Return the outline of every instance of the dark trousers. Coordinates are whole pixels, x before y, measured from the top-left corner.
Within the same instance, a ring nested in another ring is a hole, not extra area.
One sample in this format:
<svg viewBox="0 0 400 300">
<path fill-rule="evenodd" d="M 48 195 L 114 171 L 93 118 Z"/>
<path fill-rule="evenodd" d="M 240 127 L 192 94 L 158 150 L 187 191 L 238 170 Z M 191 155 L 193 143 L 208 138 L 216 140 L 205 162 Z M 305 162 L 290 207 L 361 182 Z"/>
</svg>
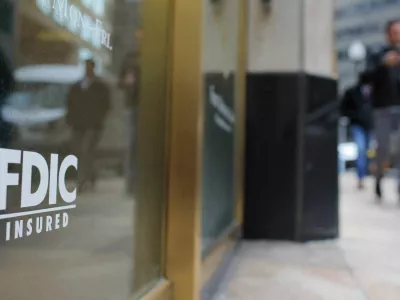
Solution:
<svg viewBox="0 0 400 300">
<path fill-rule="evenodd" d="M 384 172 L 383 164 L 391 160 L 393 166 L 396 170 L 398 174 L 398 184 L 400 188 L 400 141 L 399 137 L 400 119 L 400 107 L 389 107 L 387 108 L 377 109 L 375 112 L 375 130 L 376 138 L 378 145 L 376 158 L 377 162 L 377 177 L 379 178 L 383 176 Z"/>
<path fill-rule="evenodd" d="M 98 129 L 84 129 L 82 130 L 74 130 L 72 138 L 72 146 L 76 155 L 78 158 L 78 186 L 82 186 L 86 183 L 90 182 L 90 183 L 94 184 L 96 180 L 96 172 L 94 162 L 95 164 L 96 155 L 95 151 L 101 138 L 102 130 Z"/>
</svg>

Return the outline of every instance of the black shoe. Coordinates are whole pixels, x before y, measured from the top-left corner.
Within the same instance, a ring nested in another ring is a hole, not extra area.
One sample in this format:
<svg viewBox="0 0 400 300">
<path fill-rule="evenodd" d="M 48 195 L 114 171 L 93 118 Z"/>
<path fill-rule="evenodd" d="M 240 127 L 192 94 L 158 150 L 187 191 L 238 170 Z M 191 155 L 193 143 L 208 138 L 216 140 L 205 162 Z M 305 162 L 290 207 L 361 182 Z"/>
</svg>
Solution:
<svg viewBox="0 0 400 300">
<path fill-rule="evenodd" d="M 381 200 L 382 196 L 381 183 L 381 178 L 380 178 L 376 180 L 375 192 L 378 199 L 379 200 Z"/>
</svg>

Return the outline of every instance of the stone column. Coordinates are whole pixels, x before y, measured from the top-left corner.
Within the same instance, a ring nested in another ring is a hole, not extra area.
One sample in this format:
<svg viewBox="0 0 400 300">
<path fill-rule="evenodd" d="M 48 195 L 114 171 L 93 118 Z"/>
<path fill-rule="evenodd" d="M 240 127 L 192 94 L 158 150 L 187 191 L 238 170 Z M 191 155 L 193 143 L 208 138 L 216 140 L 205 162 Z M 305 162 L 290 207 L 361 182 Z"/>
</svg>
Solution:
<svg viewBox="0 0 400 300">
<path fill-rule="evenodd" d="M 338 235 L 337 125 L 336 110 L 337 102 L 333 55 L 333 0 L 286 0 L 272 1 L 271 11 L 264 10 L 260 0 L 249 0 L 247 99 L 246 185 L 244 227 L 244 237 L 252 239 L 276 239 L 303 240 L 332 238 Z"/>
</svg>

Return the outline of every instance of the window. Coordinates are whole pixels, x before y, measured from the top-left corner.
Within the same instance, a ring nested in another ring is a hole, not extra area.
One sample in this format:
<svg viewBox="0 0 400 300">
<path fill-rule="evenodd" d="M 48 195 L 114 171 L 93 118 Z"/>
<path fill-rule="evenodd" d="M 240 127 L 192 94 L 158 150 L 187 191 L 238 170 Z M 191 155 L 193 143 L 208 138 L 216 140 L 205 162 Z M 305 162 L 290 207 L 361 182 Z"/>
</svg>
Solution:
<svg viewBox="0 0 400 300">
<path fill-rule="evenodd" d="M 13 42 L 12 56 L 7 54 L 4 43 L 0 43 L 0 83 L 6 82 L 6 88 L 1 89 L 0 115 L 0 179 L 9 176 L 20 179 L 6 186 L 4 180 L 0 180 L 0 190 L 7 192 L 0 194 L 0 256 L 2 260 L 0 287 L 1 299 L 39 300 L 66 299 L 70 300 L 109 299 L 122 300 L 131 299 L 134 294 L 151 288 L 162 276 L 162 258 L 164 207 L 164 182 L 161 174 L 157 184 L 150 181 L 148 190 L 158 190 L 157 195 L 144 204 L 149 214 L 137 215 L 138 206 L 137 190 L 136 137 L 140 111 L 138 90 L 142 68 L 137 52 L 140 40 L 135 40 L 136 25 L 132 22 L 128 27 L 118 16 L 123 12 L 129 20 L 136 19 L 140 11 L 138 5 L 126 1 L 92 0 L 57 0 L 55 7 L 52 0 L 10 0 L 11 5 L 18 2 L 18 9 L 11 15 L 9 6 L 0 6 L 0 21 L 9 30 L 7 38 Z M 158 162 L 154 173 L 166 174 L 161 157 L 166 156 L 163 148 L 165 137 L 164 126 L 160 126 L 160 138 L 156 137 Z M 120 36 L 121 44 L 113 44 L 113 34 Z M 145 238 L 140 243 L 133 240 L 144 233 Z M 156 86 L 159 91 L 164 88 L 161 83 Z M 99 21 L 106 25 L 100 28 Z"/>
</svg>

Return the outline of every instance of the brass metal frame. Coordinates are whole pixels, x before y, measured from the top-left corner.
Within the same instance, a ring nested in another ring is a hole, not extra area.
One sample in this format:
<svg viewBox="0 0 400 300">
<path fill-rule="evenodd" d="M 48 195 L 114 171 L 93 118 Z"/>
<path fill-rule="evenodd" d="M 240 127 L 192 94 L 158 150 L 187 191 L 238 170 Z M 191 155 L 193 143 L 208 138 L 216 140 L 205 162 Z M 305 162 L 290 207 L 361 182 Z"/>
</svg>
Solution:
<svg viewBox="0 0 400 300">
<path fill-rule="evenodd" d="M 171 67 L 172 75 L 171 90 L 169 152 L 169 184 L 168 199 L 167 232 L 166 276 L 173 284 L 173 294 L 175 300 L 200 300 L 201 226 L 201 167 L 203 124 L 203 100 L 201 67 L 202 47 L 202 24 L 203 0 L 175 0 L 172 19 L 172 63 Z"/>
<path fill-rule="evenodd" d="M 208 282 L 212 279 L 213 276 L 219 268 L 221 264 L 226 256 L 228 252 L 232 250 L 240 236 L 241 227 L 237 224 L 231 228 L 231 229 L 218 243 L 207 256 L 203 259 L 202 263 L 201 278 L 201 286 L 204 288 Z"/>
<path fill-rule="evenodd" d="M 163 257 L 165 252 L 165 237 L 167 190 L 167 125 L 169 71 L 168 66 L 169 52 L 170 14 L 171 0 L 149 0 L 143 2 L 141 7 L 143 18 L 143 36 L 141 40 L 141 64 L 142 68 L 140 92 L 141 101 L 140 102 L 138 128 L 137 168 L 140 174 L 137 178 L 137 195 L 134 214 L 134 272 L 133 277 L 134 297 L 139 297 L 146 292 L 152 289 L 146 297 L 163 294 L 168 295 L 170 284 L 162 284 L 160 293 L 159 279 L 165 272 Z M 148 299 L 164 299 L 155 296 Z"/>
<path fill-rule="evenodd" d="M 237 202 L 236 216 L 238 224 L 242 225 L 243 221 L 244 198 L 245 164 L 244 158 L 245 156 L 245 129 L 246 107 L 246 85 L 247 63 L 247 41 L 248 19 L 248 6 L 249 4 L 247 0 L 240 0 L 239 19 L 239 24 L 238 45 L 239 49 L 238 54 L 238 74 L 236 83 L 237 91 L 235 104 L 236 118 L 236 134 L 235 141 L 236 139 L 235 150 L 236 150 L 235 157 L 235 170 L 236 180 L 235 184 L 236 188 L 236 204 Z"/>
<path fill-rule="evenodd" d="M 149 216 L 150 210 L 166 193 L 165 248 L 158 244 L 153 245 L 163 250 L 164 260 L 164 274 L 167 279 L 157 285 L 147 294 L 145 299 L 197 300 L 201 298 L 201 290 L 204 282 L 214 274 L 215 268 L 232 246 L 237 238 L 241 223 L 243 206 L 244 124 L 246 56 L 247 0 L 240 0 L 240 16 L 238 68 L 236 109 L 237 117 L 235 143 L 235 174 L 237 206 L 237 225 L 202 262 L 201 249 L 201 186 L 203 131 L 203 76 L 202 72 L 203 14 L 203 0 L 149 0 L 143 2 L 144 26 L 144 33 L 142 50 L 145 69 L 142 98 L 146 100 L 142 103 L 139 129 L 141 138 L 139 148 L 140 192 L 136 215 L 142 229 L 137 233 L 136 240 L 135 259 L 137 272 L 143 271 L 147 280 L 150 276 L 141 260 L 147 248 L 139 244 L 144 242 L 151 245 L 151 235 L 156 229 L 146 217 Z M 168 173 L 160 172 L 160 166 L 164 163 L 166 158 Z M 150 183 L 157 188 L 148 189 Z M 168 154 L 165 158 L 166 148 Z"/>
<path fill-rule="evenodd" d="M 162 280 L 158 282 L 158 283 L 151 291 L 141 298 L 143 300 L 172 300 L 172 290 L 171 283 L 166 280 Z"/>
</svg>

